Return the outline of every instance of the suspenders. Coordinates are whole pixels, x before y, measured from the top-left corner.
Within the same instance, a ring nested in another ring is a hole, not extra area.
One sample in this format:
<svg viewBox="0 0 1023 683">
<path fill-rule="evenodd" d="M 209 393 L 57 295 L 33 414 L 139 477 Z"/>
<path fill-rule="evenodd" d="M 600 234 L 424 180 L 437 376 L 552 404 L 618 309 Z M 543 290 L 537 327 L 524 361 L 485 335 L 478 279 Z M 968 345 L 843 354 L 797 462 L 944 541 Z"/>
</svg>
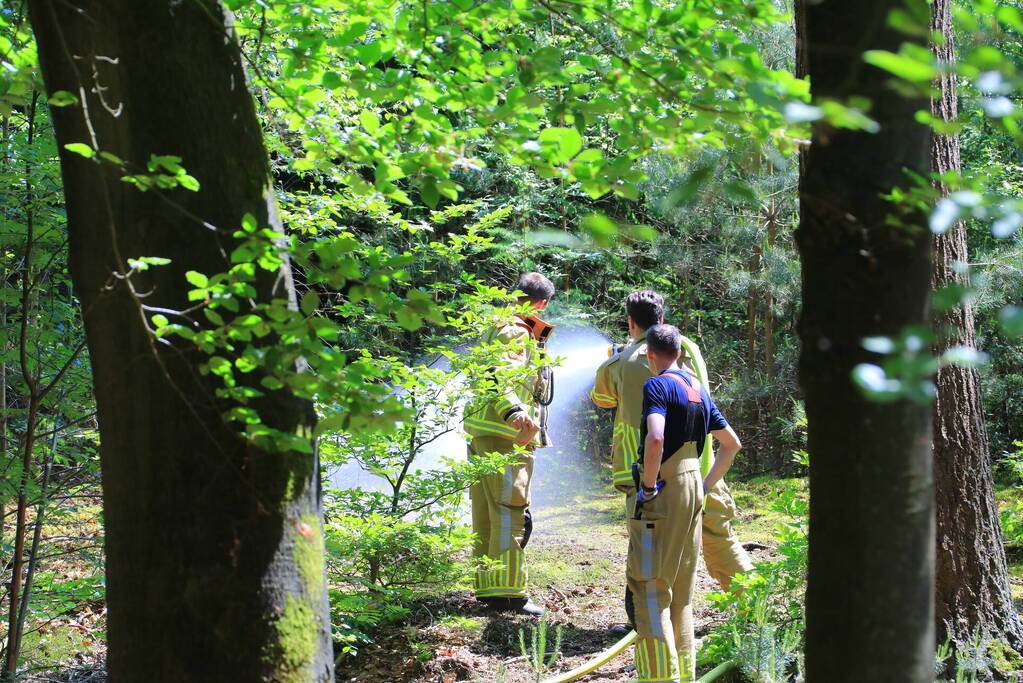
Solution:
<svg viewBox="0 0 1023 683">
<path fill-rule="evenodd" d="M 667 371 L 661 376 L 667 376 L 671 378 L 684 388 L 688 401 L 694 404 L 703 404 L 702 396 L 698 384 L 694 378 L 695 386 L 675 372 Z M 698 418 L 698 412 L 695 410 L 689 410 L 687 415 L 686 426 L 686 434 L 694 434 Z M 705 415 L 699 416 L 705 419 Z M 706 411 L 706 405 L 703 410 Z"/>
<path fill-rule="evenodd" d="M 662 374 L 671 378 L 683 387 L 686 392 L 689 402 L 694 403 L 702 403 L 702 397 L 699 389 L 688 382 L 676 372 L 669 371 Z"/>
</svg>

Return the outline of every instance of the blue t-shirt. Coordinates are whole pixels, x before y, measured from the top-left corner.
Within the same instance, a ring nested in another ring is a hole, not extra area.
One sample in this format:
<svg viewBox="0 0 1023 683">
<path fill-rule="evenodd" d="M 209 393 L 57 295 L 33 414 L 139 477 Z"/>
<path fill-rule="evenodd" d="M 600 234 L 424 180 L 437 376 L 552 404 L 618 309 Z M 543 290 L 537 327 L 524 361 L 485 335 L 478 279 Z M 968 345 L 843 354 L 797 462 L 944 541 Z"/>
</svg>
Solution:
<svg viewBox="0 0 1023 683">
<path fill-rule="evenodd" d="M 688 373 L 676 370 L 669 370 L 646 381 L 644 385 L 640 446 L 641 456 L 647 432 L 647 417 L 654 412 L 665 416 L 665 436 L 662 462 L 668 460 L 685 442 L 696 441 L 698 453 L 702 451 L 705 440 L 709 432 L 726 428 L 728 423 L 711 398 L 707 389 Z M 683 384 L 668 374 L 681 378 Z"/>
</svg>

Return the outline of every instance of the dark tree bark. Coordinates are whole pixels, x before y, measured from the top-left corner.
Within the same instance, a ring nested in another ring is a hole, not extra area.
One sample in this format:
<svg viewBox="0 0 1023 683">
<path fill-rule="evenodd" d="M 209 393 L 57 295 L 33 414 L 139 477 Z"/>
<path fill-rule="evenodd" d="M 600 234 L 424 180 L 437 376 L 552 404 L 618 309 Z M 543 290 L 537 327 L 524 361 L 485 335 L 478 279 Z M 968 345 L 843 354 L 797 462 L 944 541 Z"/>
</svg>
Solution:
<svg viewBox="0 0 1023 683">
<path fill-rule="evenodd" d="M 261 450 L 221 418 L 230 405 L 213 394 L 218 382 L 198 372 L 206 357 L 182 341 L 174 348 L 152 342 L 139 304 L 181 310 L 189 306 L 184 272 L 194 270 L 210 275 L 228 270 L 234 231 L 248 212 L 263 226 L 279 228 L 265 148 L 237 46 L 221 4 L 215 0 L 29 0 L 47 91 L 69 91 L 82 99 L 79 105 L 53 109 L 67 202 L 72 276 L 82 306 L 94 375 L 101 439 L 106 534 L 109 670 L 112 681 L 329 681 L 333 679 L 315 456 Z M 202 189 L 141 192 L 119 179 L 125 172 L 113 163 L 89 161 L 64 149 L 66 143 L 86 143 L 124 159 L 131 169 L 144 169 L 151 154 L 178 155 Z M 268 392 L 256 405 L 267 425 L 300 436 L 309 435 L 315 417 L 310 403 L 283 391 Z M 141 301 L 115 273 L 128 273 L 128 258 L 164 256 L 173 263 L 131 276 L 136 291 L 147 294 Z M 292 288 L 289 274 L 262 273 L 255 284 L 261 301 Z"/>
<path fill-rule="evenodd" d="M 1023 644 L 1023 627 L 1012 603 L 1006 560 L 994 492 L 988 440 L 983 416 L 979 375 L 974 367 L 948 366 L 938 371 L 933 444 L 936 506 L 936 625 L 939 642 L 950 637 L 956 646 L 968 642 L 977 628 L 1019 650 Z M 968 274 L 956 271 L 955 265 L 968 263 L 965 223 L 957 222 L 951 230 L 934 238 L 935 257 L 932 282 L 936 290 L 947 285 L 969 285 Z M 975 346 L 974 306 L 968 300 L 952 310 L 936 316 L 937 354 L 955 346 Z M 946 38 L 943 43 L 931 46 L 940 61 L 950 63 L 956 61 L 950 0 L 933 0 L 931 29 Z M 958 135 L 934 135 L 932 146 L 932 170 L 940 174 L 961 169 Z M 946 122 L 958 120 L 957 75 L 948 73 L 940 79 L 941 98 L 932 100 L 932 114 Z"/>
<path fill-rule="evenodd" d="M 901 399 L 884 405 L 865 398 L 852 383 L 851 373 L 856 364 L 880 360 L 860 346 L 862 338 L 873 335 L 898 336 L 907 326 L 928 324 L 931 240 L 924 214 L 895 206 L 881 197 L 894 187 L 910 184 L 904 168 L 925 175 L 929 170 L 930 131 L 914 121 L 914 112 L 927 106 L 927 100 L 901 97 L 886 84 L 890 76 L 862 61 L 863 52 L 872 49 L 896 50 L 908 38 L 887 27 L 888 11 L 903 6 L 899 0 L 865 0 L 855 3 L 828 0 L 805 5 L 805 56 L 815 101 L 865 96 L 873 103 L 869 114 L 880 126 L 879 133 L 853 132 L 816 125 L 800 185 L 801 224 L 797 234 L 803 272 L 800 378 L 806 401 L 810 463 L 809 571 L 806 604 L 806 672 L 810 683 L 873 682 L 933 682 L 933 559 L 934 547 L 933 490 L 929 441 L 932 426 L 930 406 Z M 891 225 L 892 214 L 898 214 L 902 224 Z"/>
</svg>

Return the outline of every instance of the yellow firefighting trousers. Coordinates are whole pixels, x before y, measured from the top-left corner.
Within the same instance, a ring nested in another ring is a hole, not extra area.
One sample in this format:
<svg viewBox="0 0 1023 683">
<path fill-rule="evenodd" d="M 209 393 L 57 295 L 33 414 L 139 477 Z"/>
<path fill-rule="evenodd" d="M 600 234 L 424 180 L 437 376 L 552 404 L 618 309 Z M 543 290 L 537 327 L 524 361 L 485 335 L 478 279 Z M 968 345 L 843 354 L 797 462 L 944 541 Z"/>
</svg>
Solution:
<svg viewBox="0 0 1023 683">
<path fill-rule="evenodd" d="M 735 574 L 751 572 L 753 564 L 730 523 L 738 515 L 735 503 L 726 483 L 722 480 L 707 492 L 702 523 L 702 534 L 703 554 L 709 574 L 717 581 L 723 590 L 727 591 Z"/>
<path fill-rule="evenodd" d="M 635 647 L 635 663 L 638 683 L 677 683 L 695 680 L 695 654 L 692 612 L 692 600 L 697 559 L 700 549 L 702 500 L 702 489 L 699 460 L 696 456 L 695 444 L 688 444 L 661 466 L 660 475 L 666 484 L 655 499 L 641 506 L 640 520 L 630 516 L 627 580 L 635 605 L 635 626 L 638 636 Z"/>
<path fill-rule="evenodd" d="M 733 497 L 723 480 L 706 493 L 701 527 L 702 549 L 708 572 L 718 583 L 724 591 L 728 591 L 735 574 L 752 572 L 753 564 L 748 554 L 743 547 L 731 523 L 737 516 L 737 510 Z M 636 492 L 630 481 L 629 487 L 619 487 L 625 494 L 627 520 L 633 516 L 635 509 Z M 630 591 L 626 596 L 626 608 L 630 621 L 633 620 L 633 599 Z"/>
<path fill-rule="evenodd" d="M 509 465 L 501 472 L 486 476 L 470 488 L 472 525 L 476 538 L 472 552 L 475 558 L 487 558 L 497 563 L 492 569 L 478 568 L 474 574 L 474 591 L 477 598 L 498 597 L 526 597 L 527 570 L 523 548 L 528 537 L 526 528 L 534 459 L 531 454 L 523 454 L 517 464 Z M 510 453 L 514 451 L 513 441 L 492 437 L 475 437 L 469 444 L 469 457 L 489 453 Z"/>
</svg>

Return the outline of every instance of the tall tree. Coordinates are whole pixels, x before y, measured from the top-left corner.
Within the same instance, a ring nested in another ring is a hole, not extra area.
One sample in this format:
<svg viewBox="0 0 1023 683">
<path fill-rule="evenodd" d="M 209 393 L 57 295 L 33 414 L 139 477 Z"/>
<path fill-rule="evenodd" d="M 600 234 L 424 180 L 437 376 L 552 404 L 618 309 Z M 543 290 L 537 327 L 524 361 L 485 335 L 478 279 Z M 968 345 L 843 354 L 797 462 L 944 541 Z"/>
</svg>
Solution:
<svg viewBox="0 0 1023 683">
<path fill-rule="evenodd" d="M 222 4 L 215 0 L 30 0 L 29 6 L 47 91 L 72 94 L 78 102 L 53 109 L 67 203 L 72 277 L 82 305 L 93 369 L 101 439 L 106 535 L 109 666 L 111 680 L 329 681 L 333 679 L 316 468 L 313 455 L 262 449 L 221 417 L 233 404 L 215 395 L 220 380 L 200 371 L 209 358 L 189 343 L 157 344 L 147 326 L 147 312 L 188 308 L 187 270 L 211 274 L 226 271 L 244 213 L 262 226 L 279 229 L 265 148 L 237 45 Z M 310 404 L 283 390 L 269 391 L 255 403 L 264 421 L 281 432 L 308 438 L 315 417 Z M 165 188 L 143 192 L 121 180 L 126 173 L 180 177 L 172 159 L 154 160 L 153 154 L 179 156 L 201 189 Z M 252 283 L 256 302 L 288 294 L 289 274 L 258 271 Z M 170 258 L 169 266 L 138 264 L 141 257 Z"/>
<path fill-rule="evenodd" d="M 933 449 L 936 505 L 936 624 L 939 641 L 949 636 L 956 645 L 968 642 L 976 629 L 1020 648 L 1023 644 L 1023 628 L 1012 603 L 1005 555 L 993 487 L 989 445 L 984 421 L 978 372 L 972 367 L 951 364 L 938 370 L 934 419 Z M 946 287 L 969 287 L 969 277 L 963 267 L 968 261 L 965 223 L 958 221 L 948 232 L 934 237 L 933 285 L 936 291 Z M 936 315 L 937 353 L 959 346 L 973 347 L 976 343 L 973 304 L 968 299 L 955 308 Z M 944 38 L 932 46 L 938 61 L 952 65 L 956 58 L 950 0 L 933 0 L 931 7 L 931 30 Z M 932 164 L 935 173 L 958 172 L 961 168 L 959 135 L 933 135 Z M 958 120 L 957 75 L 948 72 L 940 77 L 940 98 L 932 99 L 932 114 L 940 121 L 950 122 Z"/>
<path fill-rule="evenodd" d="M 867 0 L 855 3 L 826 0 L 801 7 L 805 60 L 815 101 L 866 97 L 872 103 L 869 114 L 879 126 L 876 132 L 840 130 L 823 123 L 816 125 L 800 183 L 801 223 L 797 233 L 803 276 L 800 381 L 805 394 L 811 460 L 806 655 L 807 680 L 817 682 L 870 681 L 929 682 L 933 680 L 933 495 L 930 450 L 931 406 L 904 399 L 882 404 L 866 399 L 854 385 L 850 374 L 858 364 L 878 361 L 863 348 L 862 339 L 874 335 L 898 337 L 906 327 L 928 323 L 931 239 L 920 211 L 904 212 L 883 197 L 895 187 L 909 183 L 905 168 L 925 175 L 929 170 L 930 134 L 913 117 L 928 101 L 903 97 L 889 87 L 887 74 L 864 63 L 863 52 L 874 49 L 895 51 L 906 38 L 887 26 L 888 12 L 903 5 L 899 0 Z"/>
</svg>

